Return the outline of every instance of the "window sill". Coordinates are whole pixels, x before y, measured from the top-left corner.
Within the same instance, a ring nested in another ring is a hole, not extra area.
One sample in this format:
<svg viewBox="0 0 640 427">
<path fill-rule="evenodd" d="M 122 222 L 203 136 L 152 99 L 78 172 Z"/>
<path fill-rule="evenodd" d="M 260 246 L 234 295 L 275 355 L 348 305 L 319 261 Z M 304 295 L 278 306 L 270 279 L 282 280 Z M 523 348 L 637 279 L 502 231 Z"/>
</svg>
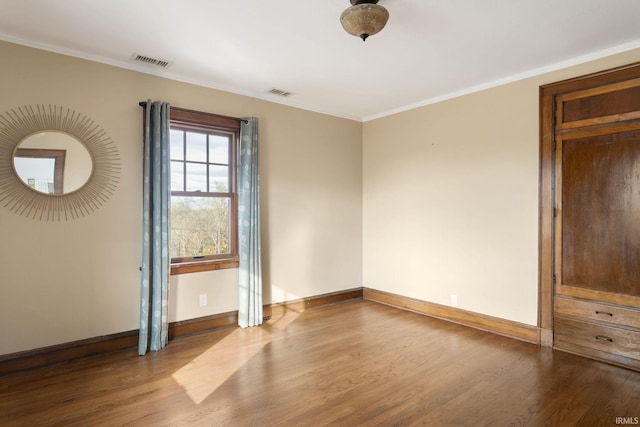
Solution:
<svg viewBox="0 0 640 427">
<path fill-rule="evenodd" d="M 235 268 L 239 268 L 239 260 L 236 258 L 230 258 L 226 259 L 212 260 L 189 262 L 171 264 L 171 275 L 176 275 L 199 272 Z"/>
</svg>

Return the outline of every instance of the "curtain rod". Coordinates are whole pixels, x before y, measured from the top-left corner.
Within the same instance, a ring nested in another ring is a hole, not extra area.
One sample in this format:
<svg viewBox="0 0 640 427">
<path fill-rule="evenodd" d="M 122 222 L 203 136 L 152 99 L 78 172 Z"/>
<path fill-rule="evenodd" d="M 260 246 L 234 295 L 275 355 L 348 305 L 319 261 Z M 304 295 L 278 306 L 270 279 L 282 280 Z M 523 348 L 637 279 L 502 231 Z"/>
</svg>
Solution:
<svg viewBox="0 0 640 427">
<path fill-rule="evenodd" d="M 220 117 L 222 117 L 230 119 L 239 120 L 247 125 L 248 121 L 249 120 L 245 119 L 239 118 L 214 114 Z M 143 101 L 139 102 L 139 106 L 146 108 L 147 104 L 147 102 L 146 101 Z M 198 111 L 192 110 L 187 110 L 179 107 L 175 107 L 182 110 L 191 111 L 195 113 L 203 113 Z M 205 114 L 209 114 L 211 113 L 207 113 Z"/>
</svg>

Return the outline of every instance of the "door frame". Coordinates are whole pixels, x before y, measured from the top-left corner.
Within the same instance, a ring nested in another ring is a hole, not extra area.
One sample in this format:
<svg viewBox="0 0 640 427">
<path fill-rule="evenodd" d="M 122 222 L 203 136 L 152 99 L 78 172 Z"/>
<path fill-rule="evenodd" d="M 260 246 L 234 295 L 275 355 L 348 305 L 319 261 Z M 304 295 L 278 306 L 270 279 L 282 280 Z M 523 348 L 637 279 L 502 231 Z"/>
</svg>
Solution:
<svg viewBox="0 0 640 427">
<path fill-rule="evenodd" d="M 555 221 L 554 222 L 556 166 L 555 151 L 556 127 L 555 106 L 557 97 L 566 93 L 610 84 L 634 78 L 640 77 L 640 62 L 630 64 L 541 86 L 539 90 L 539 117 L 540 131 L 539 154 L 539 215 L 538 306 L 538 327 L 540 331 L 540 342 L 542 346 L 553 347 L 553 342 L 554 271 Z"/>
</svg>

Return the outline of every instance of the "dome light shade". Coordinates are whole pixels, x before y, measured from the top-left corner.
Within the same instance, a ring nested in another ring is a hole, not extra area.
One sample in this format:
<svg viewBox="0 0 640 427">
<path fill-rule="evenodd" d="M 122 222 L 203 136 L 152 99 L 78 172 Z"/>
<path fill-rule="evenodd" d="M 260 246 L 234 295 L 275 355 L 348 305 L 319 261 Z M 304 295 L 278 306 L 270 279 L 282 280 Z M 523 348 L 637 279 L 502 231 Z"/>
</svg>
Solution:
<svg viewBox="0 0 640 427">
<path fill-rule="evenodd" d="M 389 13 L 384 7 L 377 5 L 378 0 L 351 0 L 352 6 L 343 11 L 340 17 L 340 21 L 345 31 L 352 35 L 360 37 L 364 41 L 370 36 L 375 34 L 382 30 L 388 21 Z"/>
</svg>

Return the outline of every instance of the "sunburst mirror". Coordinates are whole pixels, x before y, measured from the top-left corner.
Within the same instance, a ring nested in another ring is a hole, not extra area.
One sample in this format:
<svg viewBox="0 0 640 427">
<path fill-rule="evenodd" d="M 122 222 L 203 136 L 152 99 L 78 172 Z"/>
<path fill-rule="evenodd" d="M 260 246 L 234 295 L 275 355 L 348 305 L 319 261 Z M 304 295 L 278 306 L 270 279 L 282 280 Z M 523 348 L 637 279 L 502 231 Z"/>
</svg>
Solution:
<svg viewBox="0 0 640 427">
<path fill-rule="evenodd" d="M 0 204 L 18 214 L 38 220 L 69 220 L 90 214 L 104 204 L 114 193 L 118 185 L 121 169 L 118 149 L 105 131 L 90 118 L 71 109 L 53 105 L 20 106 L 0 115 Z"/>
</svg>

